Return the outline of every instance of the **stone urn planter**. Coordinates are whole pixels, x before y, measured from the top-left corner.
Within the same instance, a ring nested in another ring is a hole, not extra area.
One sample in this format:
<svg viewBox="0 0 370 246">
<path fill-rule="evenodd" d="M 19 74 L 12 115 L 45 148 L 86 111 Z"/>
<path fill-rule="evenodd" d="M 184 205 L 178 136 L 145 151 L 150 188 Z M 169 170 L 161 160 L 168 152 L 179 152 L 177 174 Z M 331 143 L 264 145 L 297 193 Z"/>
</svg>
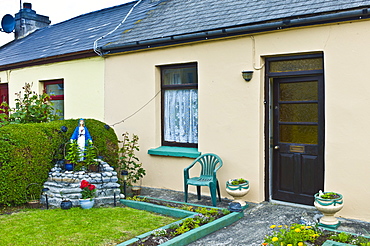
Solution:
<svg viewBox="0 0 370 246">
<path fill-rule="evenodd" d="M 314 205 L 324 216 L 320 218 L 320 222 L 319 225 L 325 227 L 336 229 L 340 224 L 340 220 L 339 222 L 338 219 L 334 217 L 335 214 L 343 208 L 343 197 L 341 194 L 332 192 L 323 192 L 319 191 L 321 192 L 315 194 L 314 197 L 315 198 Z"/>
<path fill-rule="evenodd" d="M 239 204 L 243 207 L 246 207 L 247 205 L 245 201 L 241 200 L 241 198 L 245 196 L 249 191 L 250 187 L 249 186 L 249 182 L 245 179 L 241 178 L 239 179 L 231 179 L 226 182 L 226 190 L 228 194 L 234 198 L 234 202 L 241 203 Z"/>
<path fill-rule="evenodd" d="M 94 199 L 79 199 L 80 204 L 81 208 L 85 209 L 89 209 L 93 207 L 94 205 Z"/>
</svg>

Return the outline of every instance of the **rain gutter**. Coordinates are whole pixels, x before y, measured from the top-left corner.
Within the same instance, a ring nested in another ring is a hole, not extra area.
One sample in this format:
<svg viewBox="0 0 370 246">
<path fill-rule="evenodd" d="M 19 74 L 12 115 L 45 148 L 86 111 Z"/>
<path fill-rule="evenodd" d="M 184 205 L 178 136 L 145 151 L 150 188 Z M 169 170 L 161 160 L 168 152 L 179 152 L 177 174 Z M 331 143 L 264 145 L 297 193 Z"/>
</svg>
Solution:
<svg viewBox="0 0 370 246">
<path fill-rule="evenodd" d="M 276 21 L 261 23 L 257 23 L 243 26 L 223 28 L 212 30 L 170 36 L 166 37 L 150 39 L 141 41 L 132 42 L 117 44 L 110 44 L 99 48 L 103 53 L 104 55 L 137 50 L 160 47 L 185 43 L 201 41 L 212 39 L 222 38 L 248 34 L 298 27 L 337 22 L 341 22 L 354 20 L 365 19 L 369 18 L 370 8 L 364 8 L 360 9 L 350 10 L 344 12 L 340 12 L 292 19 L 288 18 Z"/>
<path fill-rule="evenodd" d="M 13 63 L 10 64 L 0 65 L 0 72 L 2 71 L 16 69 L 32 66 L 38 66 L 53 63 L 67 61 L 79 59 L 89 58 L 92 57 L 96 57 L 96 53 L 91 49 L 89 50 L 88 50 L 60 55 L 56 55 L 54 56 L 41 58 L 30 60 Z"/>
</svg>

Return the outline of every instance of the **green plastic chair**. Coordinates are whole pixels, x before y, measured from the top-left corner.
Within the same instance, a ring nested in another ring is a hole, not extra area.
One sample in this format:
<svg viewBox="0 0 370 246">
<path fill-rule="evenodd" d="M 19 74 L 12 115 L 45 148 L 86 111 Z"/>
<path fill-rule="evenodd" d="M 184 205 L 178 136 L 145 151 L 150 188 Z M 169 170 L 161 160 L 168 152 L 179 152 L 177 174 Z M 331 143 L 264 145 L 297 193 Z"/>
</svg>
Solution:
<svg viewBox="0 0 370 246">
<path fill-rule="evenodd" d="M 216 200 L 217 202 L 216 193 L 216 188 L 218 193 L 219 201 L 221 201 L 221 198 L 219 184 L 216 175 L 217 170 L 223 165 L 221 158 L 217 155 L 208 153 L 209 154 L 204 154 L 198 157 L 191 165 L 184 169 L 184 177 L 185 199 L 186 203 L 188 199 L 188 185 L 192 185 L 197 186 L 197 190 L 198 200 L 202 199 L 201 198 L 201 186 L 208 186 L 210 190 L 211 194 L 212 202 L 213 206 L 216 207 Z M 198 162 L 201 166 L 201 173 L 199 177 L 195 177 L 189 178 L 189 170 Z"/>
</svg>

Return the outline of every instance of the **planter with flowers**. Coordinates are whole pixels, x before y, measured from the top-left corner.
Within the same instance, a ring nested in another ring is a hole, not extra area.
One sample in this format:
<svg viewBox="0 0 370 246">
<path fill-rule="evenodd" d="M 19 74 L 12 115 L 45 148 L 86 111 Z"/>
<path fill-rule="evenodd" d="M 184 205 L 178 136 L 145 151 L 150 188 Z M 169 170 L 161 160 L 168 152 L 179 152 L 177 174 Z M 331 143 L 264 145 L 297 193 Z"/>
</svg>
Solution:
<svg viewBox="0 0 370 246">
<path fill-rule="evenodd" d="M 315 200 L 314 203 L 315 206 L 324 216 L 320 218 L 320 226 L 336 229 L 340 224 L 340 223 L 337 218 L 334 217 L 335 214 L 343 208 L 343 197 L 341 194 L 333 192 L 324 192 L 320 191 L 314 195 Z"/>
<path fill-rule="evenodd" d="M 82 180 L 80 186 L 81 190 L 82 188 L 81 195 L 82 195 L 81 199 L 79 199 L 80 204 L 83 209 L 89 209 L 93 207 L 94 205 L 94 199 L 96 195 L 96 186 L 92 184 L 85 180 Z"/>
<path fill-rule="evenodd" d="M 238 178 L 240 179 L 231 179 L 226 182 L 226 192 L 234 198 L 234 201 L 232 202 L 240 203 L 240 204 L 242 208 L 246 208 L 247 206 L 246 202 L 240 199 L 243 197 L 250 191 L 249 183 L 246 179 L 242 178 Z"/>
</svg>

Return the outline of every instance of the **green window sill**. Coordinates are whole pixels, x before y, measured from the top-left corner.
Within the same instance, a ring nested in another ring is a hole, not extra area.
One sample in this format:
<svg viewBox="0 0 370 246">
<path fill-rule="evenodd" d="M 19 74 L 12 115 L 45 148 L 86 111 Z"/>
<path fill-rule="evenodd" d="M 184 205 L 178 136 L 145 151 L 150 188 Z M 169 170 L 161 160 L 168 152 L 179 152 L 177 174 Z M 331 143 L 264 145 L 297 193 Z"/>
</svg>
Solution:
<svg viewBox="0 0 370 246">
<path fill-rule="evenodd" d="M 148 154 L 152 155 L 165 156 L 181 157 L 196 158 L 200 156 L 201 155 L 201 151 L 200 153 L 197 148 L 174 147 L 171 146 L 162 146 L 157 148 L 148 150 Z"/>
</svg>

